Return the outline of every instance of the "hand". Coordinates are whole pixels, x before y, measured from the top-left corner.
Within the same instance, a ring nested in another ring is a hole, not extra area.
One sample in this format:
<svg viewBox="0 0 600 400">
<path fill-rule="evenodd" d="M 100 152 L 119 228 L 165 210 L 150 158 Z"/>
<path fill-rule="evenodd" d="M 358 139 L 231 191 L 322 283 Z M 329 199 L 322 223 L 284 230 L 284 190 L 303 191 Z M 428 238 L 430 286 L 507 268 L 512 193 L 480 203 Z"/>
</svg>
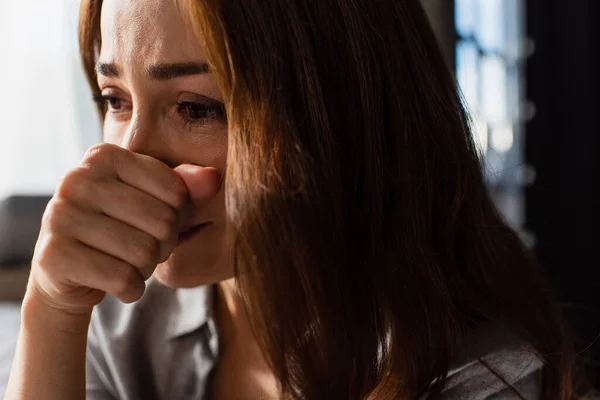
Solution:
<svg viewBox="0 0 600 400">
<path fill-rule="evenodd" d="M 220 175 L 214 168 L 204 168 L 192 165 L 181 165 L 174 170 L 152 157 L 135 153 L 110 144 L 93 146 L 86 154 L 80 166 L 69 172 L 60 183 L 44 214 L 39 238 L 35 249 L 27 296 L 34 296 L 50 307 L 73 314 L 87 314 L 108 293 L 127 303 L 138 301 L 145 289 L 145 280 L 151 276 L 158 263 L 166 261 L 176 245 L 179 229 L 192 202 L 194 207 L 200 207 L 219 191 Z"/>
</svg>

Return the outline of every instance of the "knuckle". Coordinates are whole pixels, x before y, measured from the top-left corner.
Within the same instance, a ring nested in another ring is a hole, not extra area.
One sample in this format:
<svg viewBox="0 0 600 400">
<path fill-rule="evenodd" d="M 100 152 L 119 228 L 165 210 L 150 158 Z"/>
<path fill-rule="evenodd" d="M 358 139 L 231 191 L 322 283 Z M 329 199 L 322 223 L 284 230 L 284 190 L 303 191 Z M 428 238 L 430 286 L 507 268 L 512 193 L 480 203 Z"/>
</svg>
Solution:
<svg viewBox="0 0 600 400">
<path fill-rule="evenodd" d="M 173 198 L 174 205 L 177 209 L 181 207 L 188 201 L 188 190 L 185 184 L 181 178 L 175 174 L 176 175 L 173 179 L 170 186 L 170 192 Z"/>
<path fill-rule="evenodd" d="M 118 279 L 115 285 L 115 294 L 119 297 L 124 295 L 130 292 L 134 288 L 138 285 L 141 278 L 139 274 L 136 269 L 132 268 L 120 268 L 119 270 Z"/>
<path fill-rule="evenodd" d="M 132 259 L 135 266 L 140 267 L 148 266 L 157 262 L 159 255 L 159 245 L 155 239 L 147 235 L 143 235 L 139 238 L 132 241 L 129 247 L 129 251 Z"/>
<path fill-rule="evenodd" d="M 177 242 L 177 237 L 169 239 L 169 240 L 162 243 L 161 242 L 160 253 L 158 263 L 162 263 L 168 260 L 171 254 L 174 250 L 176 246 Z"/>
<path fill-rule="evenodd" d="M 69 286 L 62 284 L 56 284 L 58 285 L 54 285 L 54 294 L 59 298 L 65 298 L 69 296 L 72 292 L 72 290 Z"/>
<path fill-rule="evenodd" d="M 69 263 L 70 252 L 63 239 L 54 234 L 48 234 L 41 237 L 37 244 L 32 263 L 47 276 L 52 277 L 56 277 L 61 274 L 64 266 Z"/>
<path fill-rule="evenodd" d="M 117 152 L 118 147 L 112 144 L 106 143 L 101 143 L 93 146 L 86 151 L 83 158 L 83 163 L 87 165 L 95 165 L 104 163 L 114 158 Z"/>
<path fill-rule="evenodd" d="M 42 218 L 42 225 L 51 232 L 55 232 L 59 230 L 64 226 L 68 226 L 70 220 L 74 220 L 74 213 L 71 205 L 63 200 L 57 199 L 53 199 L 47 206 Z"/>
<path fill-rule="evenodd" d="M 172 208 L 168 207 L 161 212 L 155 223 L 157 239 L 164 241 L 168 240 L 176 230 L 178 225 L 178 217 L 176 212 Z"/>
<path fill-rule="evenodd" d="M 77 199 L 82 198 L 85 194 L 89 193 L 90 188 L 92 185 L 87 171 L 82 168 L 76 168 L 67 173 L 60 181 L 56 191 L 56 197 L 64 199 Z"/>
<path fill-rule="evenodd" d="M 52 260 L 55 252 L 53 242 L 55 242 L 54 235 L 50 234 L 41 235 L 37 242 L 32 261 L 32 264 L 35 265 L 40 266 L 40 268 L 45 269 L 48 264 L 48 262 Z"/>
</svg>

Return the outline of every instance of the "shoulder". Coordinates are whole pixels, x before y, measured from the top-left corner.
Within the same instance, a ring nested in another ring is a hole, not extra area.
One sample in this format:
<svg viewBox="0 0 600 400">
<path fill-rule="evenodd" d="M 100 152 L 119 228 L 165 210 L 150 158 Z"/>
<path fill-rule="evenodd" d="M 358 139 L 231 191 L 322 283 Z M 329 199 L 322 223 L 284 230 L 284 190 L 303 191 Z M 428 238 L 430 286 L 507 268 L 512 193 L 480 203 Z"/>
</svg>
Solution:
<svg viewBox="0 0 600 400">
<path fill-rule="evenodd" d="M 536 355 L 525 349 L 518 349 L 514 348 L 496 351 L 451 371 L 443 391 L 443 400 L 518 399 L 522 398 L 532 400 L 540 398 L 541 374 L 543 363 Z"/>
<path fill-rule="evenodd" d="M 102 391 L 110 393 L 114 398 L 141 398 L 152 399 L 193 397 L 201 393 L 206 371 L 212 364 L 212 347 L 209 329 L 205 329 L 209 324 L 211 286 L 188 289 L 171 289 L 150 278 L 143 297 L 135 303 L 125 304 L 109 295 L 94 309 L 88 337 L 86 370 L 88 398 L 100 398 L 93 393 Z M 157 393 L 145 393 L 151 385 L 157 388 Z M 202 362 L 200 368 L 195 364 Z"/>
<path fill-rule="evenodd" d="M 540 392 L 542 377 L 543 362 L 528 345 L 499 330 L 486 329 L 479 332 L 472 345 L 468 348 L 468 361 L 456 366 L 450 371 L 442 393 L 442 399 L 448 400 L 519 399 L 536 400 L 540 398 Z"/>
</svg>

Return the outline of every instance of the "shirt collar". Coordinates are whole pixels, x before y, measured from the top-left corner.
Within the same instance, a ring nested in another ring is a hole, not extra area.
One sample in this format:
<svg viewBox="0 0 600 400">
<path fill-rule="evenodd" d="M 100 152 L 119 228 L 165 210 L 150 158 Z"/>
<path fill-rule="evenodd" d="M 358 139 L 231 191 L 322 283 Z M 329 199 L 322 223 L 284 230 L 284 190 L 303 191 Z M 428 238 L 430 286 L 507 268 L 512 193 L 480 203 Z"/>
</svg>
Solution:
<svg viewBox="0 0 600 400">
<path fill-rule="evenodd" d="M 164 308 L 169 314 L 168 319 L 168 323 L 166 327 L 167 339 L 172 340 L 193 332 L 207 325 L 212 331 L 214 327 L 213 316 L 213 307 L 215 286 L 210 285 L 191 288 L 183 288 L 175 289 L 175 294 L 171 298 L 172 304 L 165 304 Z"/>
</svg>

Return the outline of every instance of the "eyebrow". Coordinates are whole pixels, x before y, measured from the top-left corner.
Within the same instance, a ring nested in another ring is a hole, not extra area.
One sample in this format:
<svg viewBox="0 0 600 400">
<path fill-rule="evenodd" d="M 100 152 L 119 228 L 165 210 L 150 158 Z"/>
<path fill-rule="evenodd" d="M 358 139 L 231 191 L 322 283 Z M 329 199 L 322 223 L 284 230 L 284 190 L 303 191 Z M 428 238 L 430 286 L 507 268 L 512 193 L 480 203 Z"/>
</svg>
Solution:
<svg viewBox="0 0 600 400">
<path fill-rule="evenodd" d="M 157 64 L 150 67 L 147 72 L 151 79 L 161 81 L 187 76 L 210 73 L 210 70 L 208 64 L 203 62 L 188 62 L 184 63 L 173 63 Z M 96 66 L 96 72 L 101 75 L 108 77 L 119 77 L 119 70 L 114 63 L 107 63 L 99 62 Z"/>
<path fill-rule="evenodd" d="M 106 63 L 98 62 L 95 68 L 97 74 L 102 75 L 109 77 L 118 77 L 119 73 L 119 72 L 115 64 L 111 63 Z"/>
</svg>

